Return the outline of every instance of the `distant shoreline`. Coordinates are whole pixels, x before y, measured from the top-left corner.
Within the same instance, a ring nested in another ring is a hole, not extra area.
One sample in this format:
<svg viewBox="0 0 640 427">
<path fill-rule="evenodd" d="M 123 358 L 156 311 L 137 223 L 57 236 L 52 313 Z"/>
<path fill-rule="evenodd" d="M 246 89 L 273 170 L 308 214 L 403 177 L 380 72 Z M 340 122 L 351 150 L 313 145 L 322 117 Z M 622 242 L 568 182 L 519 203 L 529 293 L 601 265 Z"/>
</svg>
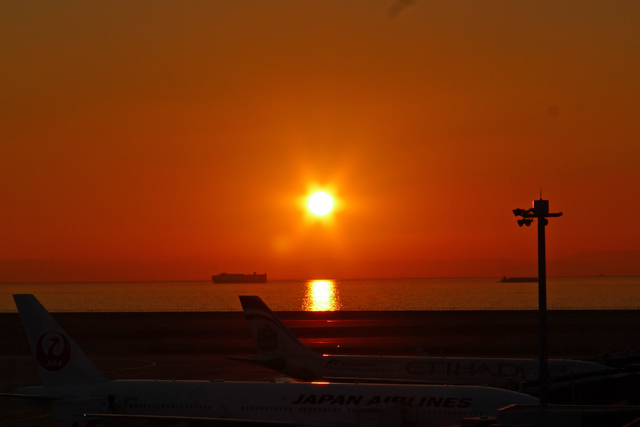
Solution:
<svg viewBox="0 0 640 427">
<path fill-rule="evenodd" d="M 26 293 L 36 295 L 47 309 L 53 312 L 227 312 L 241 311 L 238 295 L 258 295 L 275 311 L 375 311 L 475 311 L 536 310 L 538 306 L 538 283 L 500 283 L 497 277 L 484 278 L 315 280 L 311 281 L 284 281 L 270 280 L 265 283 L 235 283 L 213 284 L 210 280 L 202 281 L 55 283 L 0 284 L 0 312 L 16 312 L 12 295 Z M 601 310 L 640 309 L 640 277 L 549 277 L 548 282 L 548 309 L 553 310 Z"/>
<path fill-rule="evenodd" d="M 107 281 L 98 280 L 94 281 L 40 281 L 0 282 L 0 285 L 43 284 L 43 285 L 68 284 L 110 284 L 143 283 L 199 283 L 204 282 L 211 283 L 211 278 L 199 280 L 190 279 L 180 280 L 129 280 Z M 342 279 L 336 278 L 304 279 L 288 279 L 270 278 L 269 282 L 296 282 L 318 280 L 331 280 L 345 282 L 353 281 L 382 280 L 441 280 L 456 279 L 463 280 L 467 279 L 471 280 L 476 279 L 500 279 L 504 276 L 469 276 L 461 277 L 446 276 L 442 277 L 393 277 L 371 278 L 354 278 Z M 555 276 L 547 276 L 547 279 L 561 278 L 563 279 L 578 278 L 640 278 L 640 275 L 586 275 L 582 276 L 570 275 L 557 275 Z"/>
</svg>

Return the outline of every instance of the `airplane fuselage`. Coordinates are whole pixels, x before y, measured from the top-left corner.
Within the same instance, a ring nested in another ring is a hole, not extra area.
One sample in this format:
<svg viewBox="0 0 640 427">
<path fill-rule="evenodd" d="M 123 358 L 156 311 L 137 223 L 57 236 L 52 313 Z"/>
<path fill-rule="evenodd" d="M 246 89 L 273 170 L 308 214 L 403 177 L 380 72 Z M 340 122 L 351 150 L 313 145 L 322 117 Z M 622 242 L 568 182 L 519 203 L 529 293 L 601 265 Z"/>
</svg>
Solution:
<svg viewBox="0 0 640 427">
<path fill-rule="evenodd" d="M 284 368 L 280 367 L 280 371 L 293 376 L 302 372 L 311 376 L 303 380 L 352 380 L 356 379 L 367 380 L 390 380 L 439 384 L 466 385 L 479 385 L 516 390 L 522 381 L 538 379 L 539 362 L 534 359 L 504 358 L 475 358 L 429 357 L 365 356 L 351 356 L 325 355 L 320 358 L 304 357 L 290 355 L 277 358 L 287 360 Z M 607 367 L 594 363 L 582 361 L 557 359 L 549 361 L 549 369 L 551 377 L 566 377 L 606 371 Z"/>
<path fill-rule="evenodd" d="M 411 422 L 426 426 L 442 426 L 460 423 L 461 418 L 496 414 L 497 409 L 512 404 L 536 404 L 537 398 L 494 388 L 442 386 L 355 384 L 263 383 L 208 381 L 157 381 L 119 380 L 92 384 L 50 388 L 39 387 L 20 390 L 25 394 L 55 396 L 59 399 L 53 404 L 54 420 L 58 422 L 73 422 L 104 418 L 95 414 L 106 414 L 125 418 L 139 416 L 222 418 L 234 419 L 277 421 L 288 423 L 308 423 L 311 417 L 315 423 L 339 425 L 359 425 L 364 418 L 380 420 L 391 426 Z"/>
<path fill-rule="evenodd" d="M 284 325 L 258 296 L 239 296 L 258 354 L 244 360 L 264 366 L 304 381 L 391 381 L 408 383 L 471 385 L 496 387 L 511 390 L 519 390 L 522 382 L 538 379 L 539 363 L 537 359 L 505 358 L 418 357 L 321 355 L 310 349 L 296 338 L 294 334 Z M 605 366 L 590 362 L 571 360 L 550 359 L 548 364 L 551 378 L 579 376 L 604 372 L 610 369 Z"/>
</svg>

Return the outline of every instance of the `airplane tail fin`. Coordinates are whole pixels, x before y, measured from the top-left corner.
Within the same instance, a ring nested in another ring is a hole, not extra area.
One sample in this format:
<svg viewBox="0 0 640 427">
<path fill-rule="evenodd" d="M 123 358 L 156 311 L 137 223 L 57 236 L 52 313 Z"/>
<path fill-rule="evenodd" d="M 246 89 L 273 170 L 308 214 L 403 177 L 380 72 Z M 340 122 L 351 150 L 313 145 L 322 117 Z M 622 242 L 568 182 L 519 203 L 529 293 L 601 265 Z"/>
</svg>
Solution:
<svg viewBox="0 0 640 427">
<path fill-rule="evenodd" d="M 23 324 L 32 352 L 36 359 L 39 371 L 45 386 L 55 386 L 99 382 L 108 380 L 73 340 L 34 296 L 30 294 L 15 294 L 14 300 L 21 317 Z"/>
<path fill-rule="evenodd" d="M 274 355 L 302 355 L 317 354 L 311 350 L 300 342 L 287 327 L 283 325 L 280 321 L 263 301 L 257 296 L 239 296 L 248 325 L 259 355 L 273 356 Z"/>
</svg>

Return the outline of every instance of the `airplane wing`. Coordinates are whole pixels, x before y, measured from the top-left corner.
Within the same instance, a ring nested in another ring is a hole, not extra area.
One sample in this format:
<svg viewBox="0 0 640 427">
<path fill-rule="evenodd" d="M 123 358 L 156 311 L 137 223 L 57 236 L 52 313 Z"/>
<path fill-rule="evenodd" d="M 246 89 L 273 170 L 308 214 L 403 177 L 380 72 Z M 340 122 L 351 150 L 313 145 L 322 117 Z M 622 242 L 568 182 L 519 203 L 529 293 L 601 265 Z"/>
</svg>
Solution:
<svg viewBox="0 0 640 427">
<path fill-rule="evenodd" d="M 212 422 L 219 422 L 245 424 L 265 424 L 285 426 L 312 427 L 354 427 L 353 424 L 342 424 L 338 425 L 334 424 L 306 423 L 263 420 L 231 418 L 211 417 L 164 416 L 146 415 L 111 414 L 98 413 L 77 414 L 90 419 L 100 418 L 104 420 L 123 421 L 157 422 L 166 425 L 173 423 L 183 422 L 190 426 L 192 425 L 196 426 L 201 424 L 210 427 Z"/>
<path fill-rule="evenodd" d="M 281 372 L 282 367 L 286 366 L 286 362 L 284 358 L 280 357 L 272 358 L 264 360 L 259 356 L 246 358 L 229 356 L 225 359 L 231 360 L 249 363 L 260 366 L 277 371 Z"/>
<path fill-rule="evenodd" d="M 409 385 L 413 384 L 424 385 L 446 385 L 449 383 L 442 382 L 426 381 L 422 380 L 400 379 L 369 378 L 355 377 L 323 377 L 321 381 L 336 383 L 350 383 L 383 384 L 405 384 Z"/>
<path fill-rule="evenodd" d="M 26 401 L 36 403 L 40 402 L 47 403 L 57 399 L 52 397 L 33 395 L 28 394 L 8 393 L 0 393 L 0 398 L 7 398 Z"/>
<path fill-rule="evenodd" d="M 0 393 L 0 397 L 11 398 L 31 399 L 38 400 L 44 400 L 48 401 L 57 400 L 58 398 L 36 395 L 29 394 L 9 393 Z"/>
<path fill-rule="evenodd" d="M 445 385 L 448 383 L 442 382 L 428 381 L 422 380 L 400 379 L 368 378 L 356 377 L 323 377 L 318 379 L 318 381 L 322 381 L 340 383 L 363 383 L 386 384 L 407 384 L 440 385 Z M 265 361 L 258 358 L 246 357 L 241 357 L 227 356 L 226 359 L 231 360 L 249 363 L 273 369 L 273 361 L 269 360 Z"/>
</svg>

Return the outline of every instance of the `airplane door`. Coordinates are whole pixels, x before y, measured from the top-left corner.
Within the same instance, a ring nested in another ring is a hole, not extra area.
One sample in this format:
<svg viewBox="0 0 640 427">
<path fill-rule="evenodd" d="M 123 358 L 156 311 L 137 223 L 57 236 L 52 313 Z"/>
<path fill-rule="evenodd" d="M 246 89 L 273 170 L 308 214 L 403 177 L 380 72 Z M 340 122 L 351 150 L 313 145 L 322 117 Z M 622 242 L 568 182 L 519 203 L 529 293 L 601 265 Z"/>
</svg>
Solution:
<svg viewBox="0 0 640 427">
<path fill-rule="evenodd" d="M 108 395 L 108 408 L 110 413 L 119 414 L 123 414 L 128 413 L 128 408 L 130 403 L 130 399 L 123 397 L 119 397 L 112 395 Z"/>
<path fill-rule="evenodd" d="M 225 418 L 230 417 L 231 407 L 231 399 L 229 398 L 222 398 L 220 402 L 220 407 L 219 416 L 223 418 Z"/>
</svg>

